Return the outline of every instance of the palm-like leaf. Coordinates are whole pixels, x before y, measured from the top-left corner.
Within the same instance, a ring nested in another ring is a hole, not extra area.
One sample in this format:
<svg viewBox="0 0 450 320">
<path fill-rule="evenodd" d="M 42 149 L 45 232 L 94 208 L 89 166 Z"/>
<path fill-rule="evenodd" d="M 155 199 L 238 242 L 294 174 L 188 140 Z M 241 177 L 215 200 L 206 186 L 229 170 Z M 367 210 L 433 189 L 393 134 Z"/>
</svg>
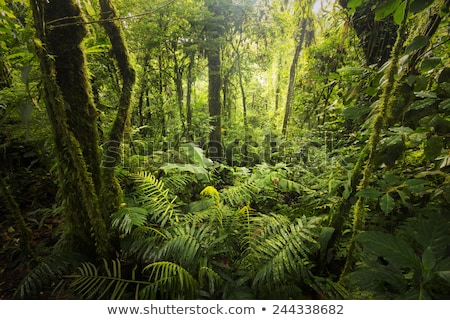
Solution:
<svg viewBox="0 0 450 320">
<path fill-rule="evenodd" d="M 249 181 L 246 183 L 242 184 L 228 187 L 221 190 L 221 198 L 232 207 L 236 207 L 248 204 L 251 202 L 255 194 L 258 190 L 256 184 L 253 182 Z"/>
<path fill-rule="evenodd" d="M 21 298 L 25 298 L 35 294 L 45 287 L 48 286 L 69 271 L 70 268 L 79 265 L 85 258 L 74 253 L 64 252 L 58 252 L 47 257 L 40 262 L 21 282 L 18 287 L 17 292 Z"/>
<path fill-rule="evenodd" d="M 254 266 L 259 266 L 254 270 L 255 274 L 253 281 L 254 287 L 259 288 L 265 287 L 271 289 L 278 287 L 293 279 L 303 278 L 304 281 L 309 280 L 309 276 L 307 263 L 308 259 L 309 249 L 314 242 L 316 225 L 314 221 L 309 221 L 305 219 L 299 219 L 293 223 L 289 222 L 285 217 L 274 216 L 270 217 L 264 216 L 260 221 L 265 221 L 269 220 L 275 222 L 270 225 L 262 225 L 260 230 L 251 237 L 249 241 L 249 254 L 246 258 L 249 263 Z"/>
<path fill-rule="evenodd" d="M 169 194 L 169 189 L 165 188 L 163 182 L 151 174 L 149 173 L 142 172 L 136 175 L 136 180 L 140 182 L 140 184 L 137 191 L 139 200 L 142 207 L 148 211 L 152 221 L 163 227 L 167 224 L 177 220 L 178 218 L 178 211 L 175 204 L 176 197 L 171 197 Z"/>
<path fill-rule="evenodd" d="M 147 210 L 137 207 L 124 207 L 121 208 L 111 216 L 111 222 L 112 226 L 116 228 L 121 232 L 125 234 L 130 234 L 133 227 L 139 227 L 144 226 L 147 220 L 148 214 Z"/>
<path fill-rule="evenodd" d="M 167 241 L 163 244 L 158 252 L 158 259 L 163 260 L 173 260 L 189 270 L 193 270 L 198 264 L 198 260 L 202 254 L 202 251 L 212 239 L 212 225 L 204 224 L 197 228 L 193 225 L 185 224 L 186 225 L 181 225 L 167 232 L 166 233 Z"/>
<path fill-rule="evenodd" d="M 152 284 L 140 291 L 140 298 L 147 298 L 178 299 L 191 299 L 196 297 L 198 289 L 198 281 L 185 269 L 176 263 L 165 261 L 157 262 L 147 265 L 143 270 L 150 273 L 148 280 Z"/>
<path fill-rule="evenodd" d="M 81 267 L 77 268 L 79 273 L 68 277 L 68 278 L 72 279 L 71 288 L 79 298 L 86 299 L 104 299 L 117 300 L 126 298 L 130 298 L 128 292 L 132 292 L 129 287 L 133 285 L 135 293 L 134 298 L 138 298 L 140 290 L 144 290 L 152 284 L 144 281 L 139 281 L 135 279 L 135 268 L 132 272 L 131 279 L 125 279 L 122 273 L 122 267 L 121 262 L 117 260 L 113 260 L 110 266 L 105 259 L 104 261 L 102 275 L 98 268 L 93 263 L 83 263 Z"/>
</svg>

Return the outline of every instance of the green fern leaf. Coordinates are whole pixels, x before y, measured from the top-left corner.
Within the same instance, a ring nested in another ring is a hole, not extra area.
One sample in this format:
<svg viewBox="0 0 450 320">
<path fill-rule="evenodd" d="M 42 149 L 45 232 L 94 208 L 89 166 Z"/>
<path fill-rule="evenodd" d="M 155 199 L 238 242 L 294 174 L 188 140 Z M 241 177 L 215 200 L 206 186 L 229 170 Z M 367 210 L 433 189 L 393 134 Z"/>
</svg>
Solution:
<svg viewBox="0 0 450 320">
<path fill-rule="evenodd" d="M 220 191 L 221 197 L 226 203 L 233 207 L 237 207 L 249 204 L 253 199 L 257 191 L 256 183 L 248 181 L 248 183 L 232 186 L 225 188 Z"/>
<path fill-rule="evenodd" d="M 123 207 L 113 214 L 112 213 L 111 220 L 112 226 L 119 229 L 119 231 L 125 234 L 130 234 L 133 228 L 134 227 L 138 227 L 142 226 L 146 223 L 148 214 L 147 210 L 137 207 Z"/>
<path fill-rule="evenodd" d="M 136 290 L 144 290 L 152 284 L 145 281 L 139 281 L 135 279 L 135 268 L 133 270 L 131 279 L 125 279 L 122 274 L 122 268 L 120 260 L 113 260 L 110 264 L 105 260 L 103 260 L 103 269 L 101 274 L 100 271 L 95 265 L 89 262 L 83 264 L 78 269 L 78 273 L 67 277 L 72 280 L 70 287 L 80 299 L 104 299 L 117 300 L 126 298 L 131 295 L 131 290 L 127 290 L 131 284 L 136 287 Z"/>
<path fill-rule="evenodd" d="M 169 190 L 164 187 L 164 183 L 149 173 L 142 172 L 136 175 L 136 179 L 140 184 L 137 191 L 138 197 L 142 207 L 148 211 L 152 221 L 158 224 L 162 227 L 173 222 L 178 220 L 178 211 L 175 204 L 176 197 L 171 197 L 169 194 Z"/>
<path fill-rule="evenodd" d="M 43 288 L 54 282 L 69 271 L 71 267 L 80 265 L 80 264 L 85 258 L 82 256 L 75 253 L 67 252 L 58 252 L 45 258 L 27 275 L 23 278 L 19 285 L 16 293 L 18 294 L 20 298 L 25 298 L 36 294 Z"/>
<path fill-rule="evenodd" d="M 253 280 L 254 287 L 268 286 L 270 288 L 274 288 L 291 279 L 295 279 L 300 274 L 306 275 L 308 256 L 313 243 L 315 243 L 313 230 L 316 226 L 313 224 L 305 223 L 300 219 L 293 223 L 279 222 L 269 228 L 264 228 L 255 239 L 249 241 L 250 245 L 250 253 L 248 257 L 250 263 L 261 267 L 256 270 L 256 274 Z"/>
<path fill-rule="evenodd" d="M 198 287 L 198 283 L 195 279 L 186 269 L 175 263 L 166 261 L 157 262 L 147 265 L 143 270 L 150 272 L 149 281 L 153 284 L 141 293 L 141 297 L 149 294 L 150 293 L 154 294 L 157 293 L 164 299 L 192 299 L 197 295 Z"/>
</svg>

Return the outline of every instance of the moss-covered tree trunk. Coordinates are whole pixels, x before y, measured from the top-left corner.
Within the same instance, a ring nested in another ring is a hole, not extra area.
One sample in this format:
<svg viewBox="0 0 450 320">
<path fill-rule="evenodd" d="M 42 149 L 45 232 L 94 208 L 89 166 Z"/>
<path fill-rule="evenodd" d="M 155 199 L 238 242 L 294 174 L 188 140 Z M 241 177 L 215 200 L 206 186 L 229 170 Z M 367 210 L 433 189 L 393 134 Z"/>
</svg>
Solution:
<svg viewBox="0 0 450 320">
<path fill-rule="evenodd" d="M 109 0 L 99 0 L 101 11 L 101 16 L 103 21 L 103 26 L 110 40 L 113 52 L 120 74 L 122 81 L 122 86 L 118 109 L 116 117 L 109 135 L 109 139 L 105 144 L 105 157 L 103 163 L 103 167 L 104 173 L 103 178 L 104 188 L 102 194 L 102 206 L 107 217 L 119 208 L 121 196 L 121 189 L 115 177 L 115 169 L 121 160 L 120 148 L 126 126 L 128 121 L 132 95 L 135 82 L 135 71 L 132 66 L 130 60 L 122 29 L 119 23 L 115 18 L 117 18 L 117 11 Z"/>
<path fill-rule="evenodd" d="M 210 123 L 213 129 L 210 133 L 208 147 L 208 156 L 215 161 L 222 161 L 223 159 L 224 152 L 222 144 L 222 134 L 221 130 L 222 122 L 222 111 L 221 92 L 222 86 L 221 63 L 221 40 L 223 29 L 221 25 L 223 17 L 221 7 L 219 3 L 213 2 L 208 5 L 208 9 L 212 15 L 212 19 L 206 24 L 206 34 L 207 42 L 206 53 L 208 64 L 208 102 L 209 112 L 211 119 Z"/>
<path fill-rule="evenodd" d="M 386 81 L 384 81 L 382 94 L 379 100 L 379 104 L 372 122 L 371 134 L 367 145 L 367 158 L 364 168 L 361 167 L 361 178 L 357 190 L 362 190 L 367 189 L 370 185 L 375 163 L 375 159 L 377 152 L 377 148 L 382 136 L 382 131 L 385 127 L 393 106 L 398 98 L 396 94 L 400 79 L 396 78 L 398 72 L 400 56 L 402 51 L 406 32 L 410 0 L 406 0 L 403 18 L 400 26 L 397 31 L 397 37 L 393 48 L 391 52 L 390 64 L 385 73 Z M 350 272 L 353 266 L 354 260 L 353 254 L 356 246 L 356 237 L 359 232 L 363 231 L 365 225 L 366 211 L 365 202 L 362 197 L 358 197 L 357 201 L 353 207 L 353 216 L 352 237 L 350 241 L 346 262 L 341 275 L 341 280 Z M 364 148 L 362 155 L 365 157 L 366 151 Z M 358 162 L 365 158 L 359 158 Z M 358 168 L 361 164 L 360 162 L 357 166 Z M 352 178 L 357 174 L 355 173 Z"/>
<path fill-rule="evenodd" d="M 98 134 L 96 130 L 96 110 L 92 99 L 91 88 L 88 80 L 82 42 L 86 34 L 81 13 L 75 0 L 48 1 L 44 0 L 32 0 L 30 4 L 32 9 L 36 31 L 36 51 L 40 64 L 44 85 L 46 106 L 54 136 L 56 160 L 58 165 L 59 195 L 63 203 L 65 230 L 61 243 L 70 250 L 83 253 L 92 257 L 99 255 L 103 257 L 110 256 L 113 250 L 109 240 L 108 224 L 100 210 L 98 193 L 101 188 L 100 165 L 98 150 Z"/>
</svg>

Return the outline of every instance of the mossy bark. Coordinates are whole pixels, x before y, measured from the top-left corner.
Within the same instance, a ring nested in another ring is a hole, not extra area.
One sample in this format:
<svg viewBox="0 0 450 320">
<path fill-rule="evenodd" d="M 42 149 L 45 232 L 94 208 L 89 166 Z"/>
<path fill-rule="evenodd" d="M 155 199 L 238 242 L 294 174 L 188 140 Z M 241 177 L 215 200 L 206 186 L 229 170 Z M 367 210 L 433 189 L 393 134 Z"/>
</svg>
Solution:
<svg viewBox="0 0 450 320">
<path fill-rule="evenodd" d="M 54 135 L 55 150 L 58 166 L 59 194 L 65 208 L 65 229 L 62 244 L 72 250 L 94 257 L 98 255 L 105 257 L 111 256 L 112 250 L 108 234 L 108 225 L 100 211 L 97 191 L 100 184 L 99 167 L 96 141 L 97 137 L 95 132 L 96 124 L 95 108 L 91 102 L 91 94 L 88 82 L 81 41 L 85 35 L 84 29 L 73 23 L 81 19 L 80 12 L 74 0 L 61 0 L 57 2 L 41 0 L 32 0 L 30 3 L 33 13 L 37 42 L 36 51 L 40 64 L 44 86 L 46 107 Z M 58 24 L 64 22 L 72 22 L 69 27 Z M 72 89 L 80 94 L 79 101 L 73 93 Z M 69 65 L 73 62 L 73 66 L 63 65 L 60 59 Z M 68 53 L 75 55 L 67 57 Z"/>
<path fill-rule="evenodd" d="M 398 72 L 398 65 L 404 42 L 404 36 L 406 32 L 407 23 L 410 0 L 406 0 L 406 4 L 404 13 L 404 17 L 400 26 L 397 31 L 397 37 L 391 53 L 390 64 L 386 71 L 386 80 L 383 87 L 382 95 L 381 95 L 377 112 L 372 123 L 372 130 L 370 138 L 368 142 L 368 158 L 362 171 L 362 175 L 357 190 L 362 190 L 369 187 L 375 163 L 375 158 L 377 154 L 377 148 L 381 138 L 382 131 L 385 126 L 390 114 L 392 106 L 394 105 L 397 98 L 395 94 L 399 79 L 395 79 Z M 365 203 L 363 198 L 359 197 L 356 203 L 353 207 L 353 220 L 352 235 L 349 246 L 348 253 L 345 265 L 341 274 L 341 279 L 350 272 L 353 265 L 353 254 L 355 249 L 356 243 L 355 239 L 357 234 L 364 229 L 366 212 Z"/>
<path fill-rule="evenodd" d="M 119 151 L 129 117 L 129 113 L 134 84 L 136 79 L 135 72 L 132 66 L 122 29 L 117 20 L 113 19 L 117 17 L 117 11 L 109 0 L 99 0 L 101 11 L 101 16 L 103 21 L 103 26 L 109 38 L 122 81 L 122 87 L 117 114 L 107 142 L 105 144 L 105 157 L 103 161 L 103 178 L 104 188 L 102 192 L 102 207 L 104 208 L 105 214 L 109 215 L 118 209 L 120 203 L 121 189 L 119 184 L 115 177 L 115 169 L 122 159 Z"/>
<path fill-rule="evenodd" d="M 98 113 L 94 103 L 91 85 L 89 79 L 83 45 L 83 40 L 87 34 L 82 15 L 76 1 L 50 1 L 45 6 L 44 16 L 47 26 L 47 46 L 49 53 L 55 57 L 54 63 L 57 83 L 61 90 L 64 100 L 69 128 L 73 133 L 80 145 L 90 173 L 93 179 L 96 190 L 101 190 L 99 140 L 97 125 Z"/>
</svg>

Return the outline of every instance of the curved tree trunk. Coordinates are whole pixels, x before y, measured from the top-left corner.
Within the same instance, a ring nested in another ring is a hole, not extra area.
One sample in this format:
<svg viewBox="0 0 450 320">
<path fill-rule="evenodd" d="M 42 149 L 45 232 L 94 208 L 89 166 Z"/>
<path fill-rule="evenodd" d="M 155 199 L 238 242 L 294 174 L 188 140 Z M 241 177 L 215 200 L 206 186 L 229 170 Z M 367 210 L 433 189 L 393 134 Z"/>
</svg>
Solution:
<svg viewBox="0 0 450 320">
<path fill-rule="evenodd" d="M 87 76 L 82 41 L 86 33 L 82 23 L 83 18 L 75 0 L 61 0 L 57 2 L 41 0 L 32 0 L 31 4 L 36 32 L 36 52 L 39 59 L 45 91 L 46 106 L 54 136 L 55 150 L 58 166 L 58 176 L 61 199 L 64 207 L 65 229 L 61 243 L 72 251 L 80 252 L 92 257 L 98 256 L 109 257 L 113 251 L 109 239 L 108 225 L 100 211 L 98 191 L 101 187 L 99 156 L 98 152 L 97 113 L 92 101 L 91 89 Z"/>
<path fill-rule="evenodd" d="M 119 208 L 121 193 L 120 187 L 115 177 L 115 169 L 121 160 L 120 148 L 129 114 L 131 99 L 136 78 L 135 73 L 130 61 L 127 47 L 124 38 L 122 30 L 118 22 L 113 19 L 117 17 L 117 12 L 109 0 L 99 0 L 103 22 L 103 26 L 110 40 L 112 47 L 112 51 L 117 62 L 118 67 L 122 80 L 122 86 L 118 109 L 116 117 L 109 135 L 109 139 L 105 144 L 105 157 L 102 163 L 104 174 L 103 178 L 104 188 L 102 194 L 102 205 L 105 219 Z"/>
</svg>

